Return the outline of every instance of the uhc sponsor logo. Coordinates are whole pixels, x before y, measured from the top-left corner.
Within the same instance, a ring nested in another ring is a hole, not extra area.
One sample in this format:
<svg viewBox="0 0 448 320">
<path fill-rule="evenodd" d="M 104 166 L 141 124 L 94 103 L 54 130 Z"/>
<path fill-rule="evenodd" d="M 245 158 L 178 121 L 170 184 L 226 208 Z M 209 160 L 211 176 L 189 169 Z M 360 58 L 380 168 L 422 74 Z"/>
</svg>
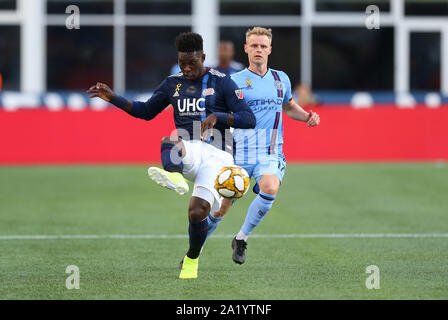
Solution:
<svg viewBox="0 0 448 320">
<path fill-rule="evenodd" d="M 195 99 L 197 98 L 189 99 L 191 98 L 186 98 L 184 99 L 179 99 L 177 102 L 177 107 L 179 112 L 182 113 L 186 112 L 191 113 L 198 114 L 201 112 L 205 111 L 205 107 L 201 107 L 201 102 L 205 102 L 204 98 Z"/>
</svg>

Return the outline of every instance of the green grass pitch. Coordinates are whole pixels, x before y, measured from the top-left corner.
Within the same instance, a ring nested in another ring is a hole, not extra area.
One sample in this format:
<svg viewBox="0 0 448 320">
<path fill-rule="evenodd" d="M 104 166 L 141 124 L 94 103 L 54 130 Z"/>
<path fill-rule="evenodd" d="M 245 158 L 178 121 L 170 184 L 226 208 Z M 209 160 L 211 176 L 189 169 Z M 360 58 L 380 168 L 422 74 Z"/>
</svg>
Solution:
<svg viewBox="0 0 448 320">
<path fill-rule="evenodd" d="M 178 280 L 178 263 L 187 249 L 188 239 L 171 235 L 187 235 L 187 208 L 189 195 L 181 196 L 155 185 L 147 178 L 145 166 L 0 167 L 0 299 L 272 299 L 448 299 L 448 237 L 302 238 L 256 237 L 254 235 L 361 234 L 448 234 L 448 165 L 431 163 L 397 164 L 318 164 L 288 165 L 283 183 L 273 207 L 248 242 L 247 260 L 244 265 L 236 265 L 231 259 L 231 236 L 239 230 L 254 194 L 250 192 L 236 203 L 215 232 L 217 236 L 208 239 L 200 258 L 199 278 L 195 280 Z M 31 239 L 7 239 L 12 235 L 167 235 L 167 238 Z M 80 271 L 80 290 L 67 290 L 65 269 L 69 265 L 77 265 Z M 380 273 L 380 289 L 366 289 L 366 268 L 369 264 L 378 266 Z"/>
</svg>

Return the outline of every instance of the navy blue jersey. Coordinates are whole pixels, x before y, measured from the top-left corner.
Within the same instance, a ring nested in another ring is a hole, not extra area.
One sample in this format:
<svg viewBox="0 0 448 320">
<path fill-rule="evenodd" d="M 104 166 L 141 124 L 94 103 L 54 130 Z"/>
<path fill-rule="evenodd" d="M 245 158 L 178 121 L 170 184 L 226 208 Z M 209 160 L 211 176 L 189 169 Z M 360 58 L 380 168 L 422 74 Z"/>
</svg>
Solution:
<svg viewBox="0 0 448 320">
<path fill-rule="evenodd" d="M 174 107 L 174 120 L 179 136 L 183 139 L 200 139 L 200 123 L 213 112 L 218 120 L 214 128 L 214 134 L 208 142 L 225 151 L 233 152 L 234 142 L 228 126 L 226 114 L 232 113 L 235 119 L 232 127 L 244 129 L 255 127 L 256 121 L 254 114 L 243 98 L 243 93 L 231 78 L 213 69 L 207 69 L 206 73 L 200 78 L 193 80 L 188 80 L 180 73 L 169 76 L 156 89 L 150 99 L 145 102 L 134 101 L 131 113 L 132 116 L 150 121 L 170 104 Z"/>
</svg>

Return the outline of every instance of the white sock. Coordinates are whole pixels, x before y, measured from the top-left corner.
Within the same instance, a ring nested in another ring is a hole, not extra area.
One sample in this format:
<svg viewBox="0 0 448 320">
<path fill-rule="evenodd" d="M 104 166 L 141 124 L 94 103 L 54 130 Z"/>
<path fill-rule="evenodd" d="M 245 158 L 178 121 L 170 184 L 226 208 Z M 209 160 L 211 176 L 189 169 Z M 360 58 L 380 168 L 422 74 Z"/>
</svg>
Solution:
<svg viewBox="0 0 448 320">
<path fill-rule="evenodd" d="M 244 234 L 245 233 L 241 230 L 240 230 L 236 237 L 237 240 L 242 240 L 247 241 L 248 237 L 248 235 Z"/>
</svg>

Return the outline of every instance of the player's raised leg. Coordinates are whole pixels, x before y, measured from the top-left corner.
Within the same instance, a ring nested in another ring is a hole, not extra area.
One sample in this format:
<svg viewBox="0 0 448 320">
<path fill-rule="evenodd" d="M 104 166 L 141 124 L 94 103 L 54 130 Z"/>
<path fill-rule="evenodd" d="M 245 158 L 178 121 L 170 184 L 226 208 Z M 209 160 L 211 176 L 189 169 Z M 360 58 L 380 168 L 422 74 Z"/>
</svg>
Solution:
<svg viewBox="0 0 448 320">
<path fill-rule="evenodd" d="M 190 198 L 189 213 L 189 248 L 181 264 L 182 268 L 179 277 L 181 279 L 193 279 L 198 277 L 198 268 L 199 256 L 206 239 L 208 228 L 207 216 L 210 211 L 210 205 L 209 201 L 194 195 Z M 204 188 L 199 187 L 199 190 L 195 189 L 194 194 L 208 198 L 207 191 L 213 199 L 213 195 Z"/>
<path fill-rule="evenodd" d="M 235 263 L 242 264 L 245 262 L 245 253 L 247 246 L 247 241 L 248 237 L 255 228 L 262 220 L 267 213 L 271 209 L 280 185 L 280 180 L 275 174 L 263 174 L 258 183 L 260 190 L 258 194 L 249 207 L 245 220 L 241 229 L 234 239 L 232 241 L 232 245 L 233 253 L 232 258 Z"/>
<path fill-rule="evenodd" d="M 158 184 L 183 195 L 189 191 L 189 186 L 182 175 L 183 167 L 182 157 L 185 155 L 185 149 L 181 139 L 170 137 L 163 137 L 161 145 L 161 158 L 163 169 L 156 167 L 150 167 L 148 170 L 148 176 Z"/>
</svg>

